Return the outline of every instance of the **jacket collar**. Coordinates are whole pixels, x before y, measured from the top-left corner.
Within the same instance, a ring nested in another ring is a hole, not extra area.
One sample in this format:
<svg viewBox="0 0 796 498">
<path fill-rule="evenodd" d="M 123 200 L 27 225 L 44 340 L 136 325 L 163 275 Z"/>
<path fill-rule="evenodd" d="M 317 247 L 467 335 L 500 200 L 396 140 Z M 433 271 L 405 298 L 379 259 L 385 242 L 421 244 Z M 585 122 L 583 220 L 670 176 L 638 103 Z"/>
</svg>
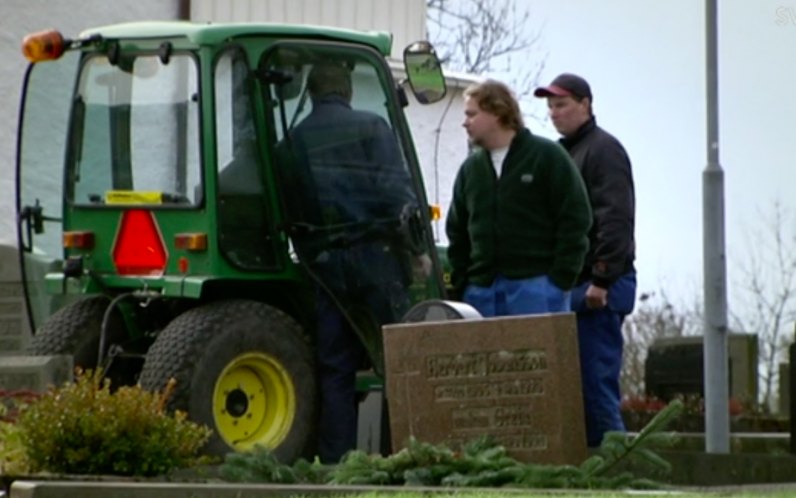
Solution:
<svg viewBox="0 0 796 498">
<path fill-rule="evenodd" d="M 575 133 L 569 136 L 560 138 L 558 142 L 568 150 L 580 141 L 588 134 L 596 128 L 596 119 L 593 115 L 589 120 L 584 123 Z"/>
<path fill-rule="evenodd" d="M 333 94 L 329 94 L 321 97 L 315 98 L 312 99 L 314 105 L 339 105 L 343 106 L 347 108 L 351 108 L 349 101 L 345 98 L 339 95 Z"/>
</svg>

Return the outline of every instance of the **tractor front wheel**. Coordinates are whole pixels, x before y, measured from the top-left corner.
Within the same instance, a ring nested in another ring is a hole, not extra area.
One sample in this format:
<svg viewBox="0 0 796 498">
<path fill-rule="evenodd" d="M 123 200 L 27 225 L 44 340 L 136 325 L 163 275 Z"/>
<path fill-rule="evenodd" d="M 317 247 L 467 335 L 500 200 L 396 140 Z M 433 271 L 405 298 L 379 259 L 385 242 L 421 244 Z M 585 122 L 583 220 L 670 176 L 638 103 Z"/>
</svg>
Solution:
<svg viewBox="0 0 796 498">
<path fill-rule="evenodd" d="M 140 380 L 142 387 L 151 390 L 161 391 L 172 377 L 177 381 L 168 403 L 169 408 L 186 411 L 192 420 L 209 426 L 214 432 L 206 448 L 209 454 L 223 455 L 232 451 L 248 451 L 259 445 L 269 448 L 280 461 L 291 462 L 301 455 L 313 430 L 316 392 L 310 348 L 298 324 L 283 312 L 263 303 L 241 300 L 230 300 L 210 304 L 190 310 L 176 318 L 160 333 L 147 354 Z"/>
</svg>

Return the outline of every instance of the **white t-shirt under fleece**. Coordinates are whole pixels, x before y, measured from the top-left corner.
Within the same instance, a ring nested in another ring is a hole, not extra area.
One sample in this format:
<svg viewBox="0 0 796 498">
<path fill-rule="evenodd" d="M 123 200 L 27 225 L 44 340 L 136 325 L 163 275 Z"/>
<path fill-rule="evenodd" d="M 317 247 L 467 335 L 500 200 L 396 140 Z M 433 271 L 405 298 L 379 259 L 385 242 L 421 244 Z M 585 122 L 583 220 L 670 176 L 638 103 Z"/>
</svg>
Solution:
<svg viewBox="0 0 796 498">
<path fill-rule="evenodd" d="M 502 165 L 504 160 L 507 155 L 509 148 L 508 146 L 499 148 L 490 151 L 490 155 L 492 163 L 496 171 L 496 175 L 499 179 L 502 169 Z"/>
</svg>

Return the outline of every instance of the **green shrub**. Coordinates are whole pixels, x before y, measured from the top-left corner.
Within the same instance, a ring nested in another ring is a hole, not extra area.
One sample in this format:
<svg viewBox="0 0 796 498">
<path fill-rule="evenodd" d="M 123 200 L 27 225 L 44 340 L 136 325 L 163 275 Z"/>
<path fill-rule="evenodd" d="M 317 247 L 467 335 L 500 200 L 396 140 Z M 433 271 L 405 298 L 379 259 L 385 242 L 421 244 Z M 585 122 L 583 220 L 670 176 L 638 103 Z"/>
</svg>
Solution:
<svg viewBox="0 0 796 498">
<path fill-rule="evenodd" d="M 0 421 L 0 475 L 24 475 L 29 473 L 30 468 L 23 443 L 21 437 L 21 432 L 15 424 L 8 422 Z"/>
<path fill-rule="evenodd" d="M 29 465 L 24 446 L 22 442 L 21 432 L 18 426 L 8 417 L 9 409 L 4 403 L 0 403 L 0 475 L 21 475 L 29 473 Z"/>
<path fill-rule="evenodd" d="M 108 379 L 103 380 L 100 373 L 79 372 L 75 381 L 50 391 L 25 409 L 19 417 L 18 426 L 32 469 L 58 473 L 85 474 L 150 475 L 164 474 L 175 468 L 196 463 L 198 453 L 211 434 L 209 429 L 188 421 L 182 411 L 171 414 L 164 410 L 165 402 L 173 386 L 164 393 L 151 393 L 139 387 L 122 387 L 112 392 Z"/>
</svg>

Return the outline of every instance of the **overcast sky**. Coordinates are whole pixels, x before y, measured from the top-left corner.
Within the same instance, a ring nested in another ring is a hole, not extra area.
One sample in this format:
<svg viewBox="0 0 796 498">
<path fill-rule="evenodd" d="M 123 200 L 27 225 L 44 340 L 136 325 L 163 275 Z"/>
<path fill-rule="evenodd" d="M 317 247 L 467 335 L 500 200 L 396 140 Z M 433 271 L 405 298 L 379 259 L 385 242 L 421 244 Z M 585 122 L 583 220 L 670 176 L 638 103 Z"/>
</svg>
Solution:
<svg viewBox="0 0 796 498">
<path fill-rule="evenodd" d="M 560 72 L 576 72 L 590 81 L 598 123 L 621 140 L 631 156 L 636 183 L 639 290 L 648 292 L 664 288 L 674 298 L 701 297 L 702 265 L 702 175 L 706 163 L 705 44 L 704 3 L 696 0 L 569 0 L 556 2 L 527 0 L 534 22 L 543 27 L 541 49 L 548 54 L 541 81 L 546 84 Z M 796 207 L 796 187 L 793 156 L 796 151 L 796 96 L 796 1 L 748 0 L 720 0 L 719 13 L 720 159 L 725 172 L 726 222 L 729 283 L 731 287 L 742 277 L 738 268 L 746 260 L 752 232 L 761 225 L 777 199 L 787 210 Z M 553 138 L 557 135 L 550 124 L 532 124 L 534 131 Z M 544 113 L 545 102 L 540 99 L 532 112 Z"/>
</svg>

